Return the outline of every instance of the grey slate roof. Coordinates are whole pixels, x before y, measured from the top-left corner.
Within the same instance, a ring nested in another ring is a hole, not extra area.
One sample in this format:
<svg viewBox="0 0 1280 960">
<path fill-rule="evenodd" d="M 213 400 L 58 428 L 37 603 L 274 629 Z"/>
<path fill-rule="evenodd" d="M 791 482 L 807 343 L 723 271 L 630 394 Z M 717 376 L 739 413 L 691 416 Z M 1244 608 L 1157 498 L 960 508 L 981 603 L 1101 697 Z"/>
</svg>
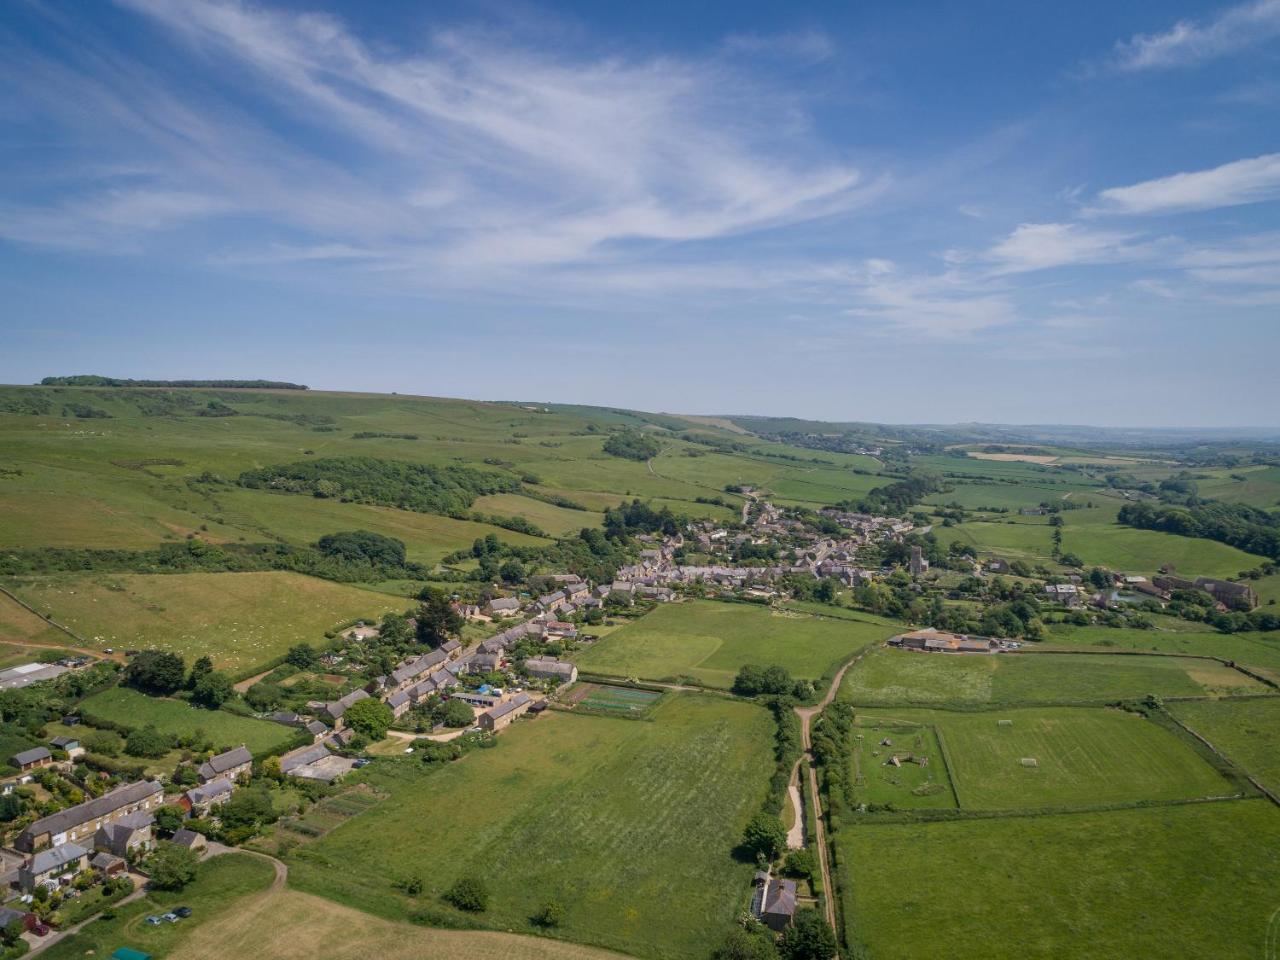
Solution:
<svg viewBox="0 0 1280 960">
<path fill-rule="evenodd" d="M 764 900 L 763 909 L 765 913 L 790 916 L 794 915 L 796 908 L 796 894 L 797 890 L 795 882 L 787 879 L 778 879 L 769 884 Z"/>
<path fill-rule="evenodd" d="M 492 708 L 489 712 L 490 717 L 496 720 L 507 715 L 522 706 L 532 701 L 532 697 L 529 694 L 522 692 L 513 698 Z"/>
<path fill-rule="evenodd" d="M 31 763 L 37 762 L 51 758 L 51 752 L 45 747 L 35 747 L 15 754 L 12 758 L 18 766 L 22 766 Z"/>
<path fill-rule="evenodd" d="M 189 847 L 198 842 L 203 835 L 195 831 L 184 828 L 182 828 L 174 832 L 172 842 L 180 846 Z"/>
<path fill-rule="evenodd" d="M 189 789 L 186 793 L 187 798 L 193 805 L 206 803 L 224 794 L 232 793 L 234 786 L 230 779 L 224 777 L 215 779 L 196 787 Z"/>
<path fill-rule="evenodd" d="M 252 756 L 246 746 L 242 745 L 234 749 L 212 757 L 198 768 L 199 775 L 206 780 L 210 780 L 238 766 L 252 762 Z"/>
<path fill-rule="evenodd" d="M 122 786 L 99 797 L 44 817 L 30 824 L 23 832 L 24 837 L 34 838 L 46 833 L 51 834 L 61 833 L 74 826 L 108 815 L 125 806 L 139 802 L 153 795 L 162 793 L 161 784 L 151 781 L 139 781 Z"/>
<path fill-rule="evenodd" d="M 66 843 L 40 852 L 33 857 L 29 868 L 30 874 L 39 875 L 74 862 L 90 852 L 76 843 Z"/>
<path fill-rule="evenodd" d="M 330 755 L 330 751 L 325 743 L 321 742 L 311 746 L 298 749 L 285 754 L 281 758 L 281 771 L 286 774 L 299 767 L 303 766 Z"/>
</svg>

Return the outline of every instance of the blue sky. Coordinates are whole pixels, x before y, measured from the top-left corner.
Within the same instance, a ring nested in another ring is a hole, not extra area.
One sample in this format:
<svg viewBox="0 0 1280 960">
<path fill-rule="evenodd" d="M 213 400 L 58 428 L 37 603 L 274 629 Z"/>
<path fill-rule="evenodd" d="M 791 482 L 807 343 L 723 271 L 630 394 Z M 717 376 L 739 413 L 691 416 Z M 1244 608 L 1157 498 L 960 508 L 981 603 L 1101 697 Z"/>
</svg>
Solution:
<svg viewBox="0 0 1280 960">
<path fill-rule="evenodd" d="M 130 377 L 273 377 L 324 387 L 499 399 L 567 401 L 685 412 L 754 413 L 899 422 L 1095 423 L 1103 425 L 1280 426 L 1280 0 L 1222 4 L 829 3 L 241 3 L 218 0 L 133 0 L 80 4 L 12 0 L 0 12 L 0 382 L 30 382 L 49 374 L 91 372 Z"/>
</svg>

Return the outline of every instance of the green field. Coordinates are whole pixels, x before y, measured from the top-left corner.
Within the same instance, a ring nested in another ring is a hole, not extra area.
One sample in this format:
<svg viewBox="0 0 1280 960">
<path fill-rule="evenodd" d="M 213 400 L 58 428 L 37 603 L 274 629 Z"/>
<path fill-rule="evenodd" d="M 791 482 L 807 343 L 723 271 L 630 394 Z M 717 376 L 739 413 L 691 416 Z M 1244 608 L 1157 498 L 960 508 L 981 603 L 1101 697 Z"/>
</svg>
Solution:
<svg viewBox="0 0 1280 960">
<path fill-rule="evenodd" d="M 948 771 L 962 810 L 1026 810 L 1233 795 L 1234 789 L 1188 745 L 1167 730 L 1138 715 L 1108 708 L 1040 708 L 970 713 L 934 711 L 891 711 L 893 720 L 910 720 L 930 726 L 941 736 L 949 765 Z M 1035 766 L 1023 765 L 1023 760 L 1035 760 Z"/>
<path fill-rule="evenodd" d="M 1086 626 L 1054 625 L 1042 646 L 1051 649 L 1103 649 L 1149 651 L 1220 657 L 1238 662 L 1280 683 L 1280 635 L 1273 633 L 1250 633 L 1228 634 L 1204 632 L 1203 625 L 1182 622 L 1178 631 L 1133 629 Z"/>
<path fill-rule="evenodd" d="M 1122 959 L 1165 956 L 1245 960 L 1263 957 L 1268 927 L 1280 902 L 1280 812 L 1264 799 L 1055 816 L 995 818 L 954 822 L 864 825 L 841 832 L 836 839 L 842 869 L 857 882 L 843 886 L 844 912 L 851 940 L 864 943 L 875 960 L 916 960 L 930 956 L 962 960 L 1055 960 L 1065 957 Z"/>
<path fill-rule="evenodd" d="M 357 618 L 378 618 L 385 612 L 405 610 L 407 601 L 353 587 L 286 572 L 258 573 L 108 574 L 62 575 L 11 580 L 8 587 L 32 605 L 101 647 L 154 648 L 182 654 L 190 661 L 208 654 L 219 668 L 239 670 L 277 658 L 299 641 L 322 645 L 325 631 Z"/>
<path fill-rule="evenodd" d="M 652 690 L 586 682 L 580 682 L 564 694 L 564 701 L 580 709 L 601 711 L 612 714 L 631 716 L 644 716 L 664 694 Z"/>
<path fill-rule="evenodd" d="M 1116 570 L 1152 574 L 1165 564 L 1172 564 L 1194 576 L 1227 577 L 1256 566 L 1263 559 L 1216 541 L 1184 537 L 1157 531 L 1142 530 L 1118 523 L 1113 519 L 1119 505 L 1113 501 L 1092 509 L 1064 513 L 1063 551 L 1077 554 L 1086 565 L 1099 565 Z M 1019 517 L 996 521 L 973 521 L 938 529 L 938 538 L 944 545 L 957 541 L 975 547 L 981 555 L 1052 564 L 1052 529 L 1044 517 Z"/>
<path fill-rule="evenodd" d="M 1231 693 L 1265 693 L 1269 688 L 1216 662 L 1177 657 L 1042 653 L 981 655 L 926 654 L 887 649 L 876 651 L 859 661 L 844 676 L 840 697 L 860 705 L 933 704 L 987 704 L 1103 702 L 1154 695 L 1195 697 Z"/>
<path fill-rule="evenodd" d="M 28 642 L 61 646 L 65 644 L 75 644 L 74 640 L 64 632 L 52 626 L 4 594 L 0 594 L 0 642 L 20 644 Z"/>
<path fill-rule="evenodd" d="M 243 744 L 253 753 L 264 753 L 284 746 L 293 738 L 295 731 L 279 724 L 250 717 L 242 717 L 224 710 L 208 710 L 194 707 L 182 701 L 150 697 L 131 689 L 114 687 L 81 701 L 80 709 L 87 715 L 132 728 L 153 725 L 162 732 L 178 736 L 189 735 L 200 729 L 213 741 L 216 749 L 222 750 Z"/>
<path fill-rule="evenodd" d="M 897 630 L 871 622 L 824 620 L 800 614 L 781 614 L 757 605 L 698 601 L 663 605 L 641 619 L 605 637 L 577 657 L 578 667 L 585 672 L 659 680 L 690 675 L 705 685 L 728 689 L 741 666 L 748 664 L 786 666 L 796 678 L 819 679 L 864 646 L 888 638 Z"/>
<path fill-rule="evenodd" d="M 1209 741 L 1222 753 L 1272 791 L 1280 794 L 1280 712 L 1280 698 L 1265 698 L 1204 702 L 1170 703 L 1169 710 L 1179 720 Z"/>
<path fill-rule="evenodd" d="M 753 866 L 730 855 L 744 824 L 763 800 L 772 767 L 772 720 L 764 709 L 718 697 L 680 694 L 655 710 L 653 722 L 634 722 L 554 712 L 516 724 L 499 737 L 496 746 L 434 771 L 410 760 L 374 764 L 365 774 L 374 788 L 388 796 L 377 808 L 352 818 L 290 858 L 291 885 L 398 920 L 423 909 L 457 917 L 438 897 L 458 876 L 483 877 L 492 893 L 488 911 L 473 918 L 487 928 L 531 931 L 529 917 L 550 898 L 565 905 L 565 919 L 554 936 L 620 949 L 642 957 L 699 957 L 710 951 L 745 905 Z M 414 873 L 424 878 L 426 888 L 419 898 L 408 897 L 393 889 L 394 880 Z"/>
<path fill-rule="evenodd" d="M 482 513 L 526 519 L 553 536 L 562 536 L 576 533 L 584 527 L 598 527 L 603 521 L 603 514 L 597 511 L 568 509 L 531 498 L 515 494 L 496 494 L 478 498 L 473 505 L 474 509 Z"/>
</svg>

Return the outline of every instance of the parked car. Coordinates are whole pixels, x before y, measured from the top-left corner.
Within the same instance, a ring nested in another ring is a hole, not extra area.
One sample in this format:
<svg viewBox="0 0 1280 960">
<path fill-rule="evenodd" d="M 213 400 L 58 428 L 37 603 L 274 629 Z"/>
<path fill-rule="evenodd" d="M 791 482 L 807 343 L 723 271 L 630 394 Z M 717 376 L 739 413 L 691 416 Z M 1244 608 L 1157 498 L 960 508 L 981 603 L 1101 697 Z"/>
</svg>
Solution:
<svg viewBox="0 0 1280 960">
<path fill-rule="evenodd" d="M 145 924 L 156 926 L 164 922 L 160 916 L 153 915 L 146 917 Z"/>
<path fill-rule="evenodd" d="M 353 768 L 361 768 L 368 765 L 371 761 L 369 758 L 359 758 L 354 761 Z"/>
<path fill-rule="evenodd" d="M 169 912 L 162 915 L 162 919 L 170 923 L 177 923 L 181 918 L 175 913 Z"/>
<path fill-rule="evenodd" d="M 182 906 L 175 909 L 173 912 L 178 918 L 186 918 L 192 915 L 192 911 L 190 907 Z"/>
</svg>

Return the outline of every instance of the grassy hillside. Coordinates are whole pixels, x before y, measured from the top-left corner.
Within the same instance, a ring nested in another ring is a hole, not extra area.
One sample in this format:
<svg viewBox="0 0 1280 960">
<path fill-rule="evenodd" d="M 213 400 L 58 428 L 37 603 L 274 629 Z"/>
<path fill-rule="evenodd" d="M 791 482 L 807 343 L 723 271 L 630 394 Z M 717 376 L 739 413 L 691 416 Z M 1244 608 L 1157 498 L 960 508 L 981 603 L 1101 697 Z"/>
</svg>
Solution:
<svg viewBox="0 0 1280 960">
<path fill-rule="evenodd" d="M 92 574 L 21 578 L 10 581 L 7 586 L 38 610 L 45 612 L 101 647 L 160 649 L 182 654 L 189 661 L 207 654 L 219 668 L 238 670 L 278 657 L 299 641 L 322 645 L 325 631 L 358 618 L 378 618 L 385 612 L 405 610 L 408 601 L 357 588 L 284 572 L 149 575 L 143 574 Z"/>
</svg>

